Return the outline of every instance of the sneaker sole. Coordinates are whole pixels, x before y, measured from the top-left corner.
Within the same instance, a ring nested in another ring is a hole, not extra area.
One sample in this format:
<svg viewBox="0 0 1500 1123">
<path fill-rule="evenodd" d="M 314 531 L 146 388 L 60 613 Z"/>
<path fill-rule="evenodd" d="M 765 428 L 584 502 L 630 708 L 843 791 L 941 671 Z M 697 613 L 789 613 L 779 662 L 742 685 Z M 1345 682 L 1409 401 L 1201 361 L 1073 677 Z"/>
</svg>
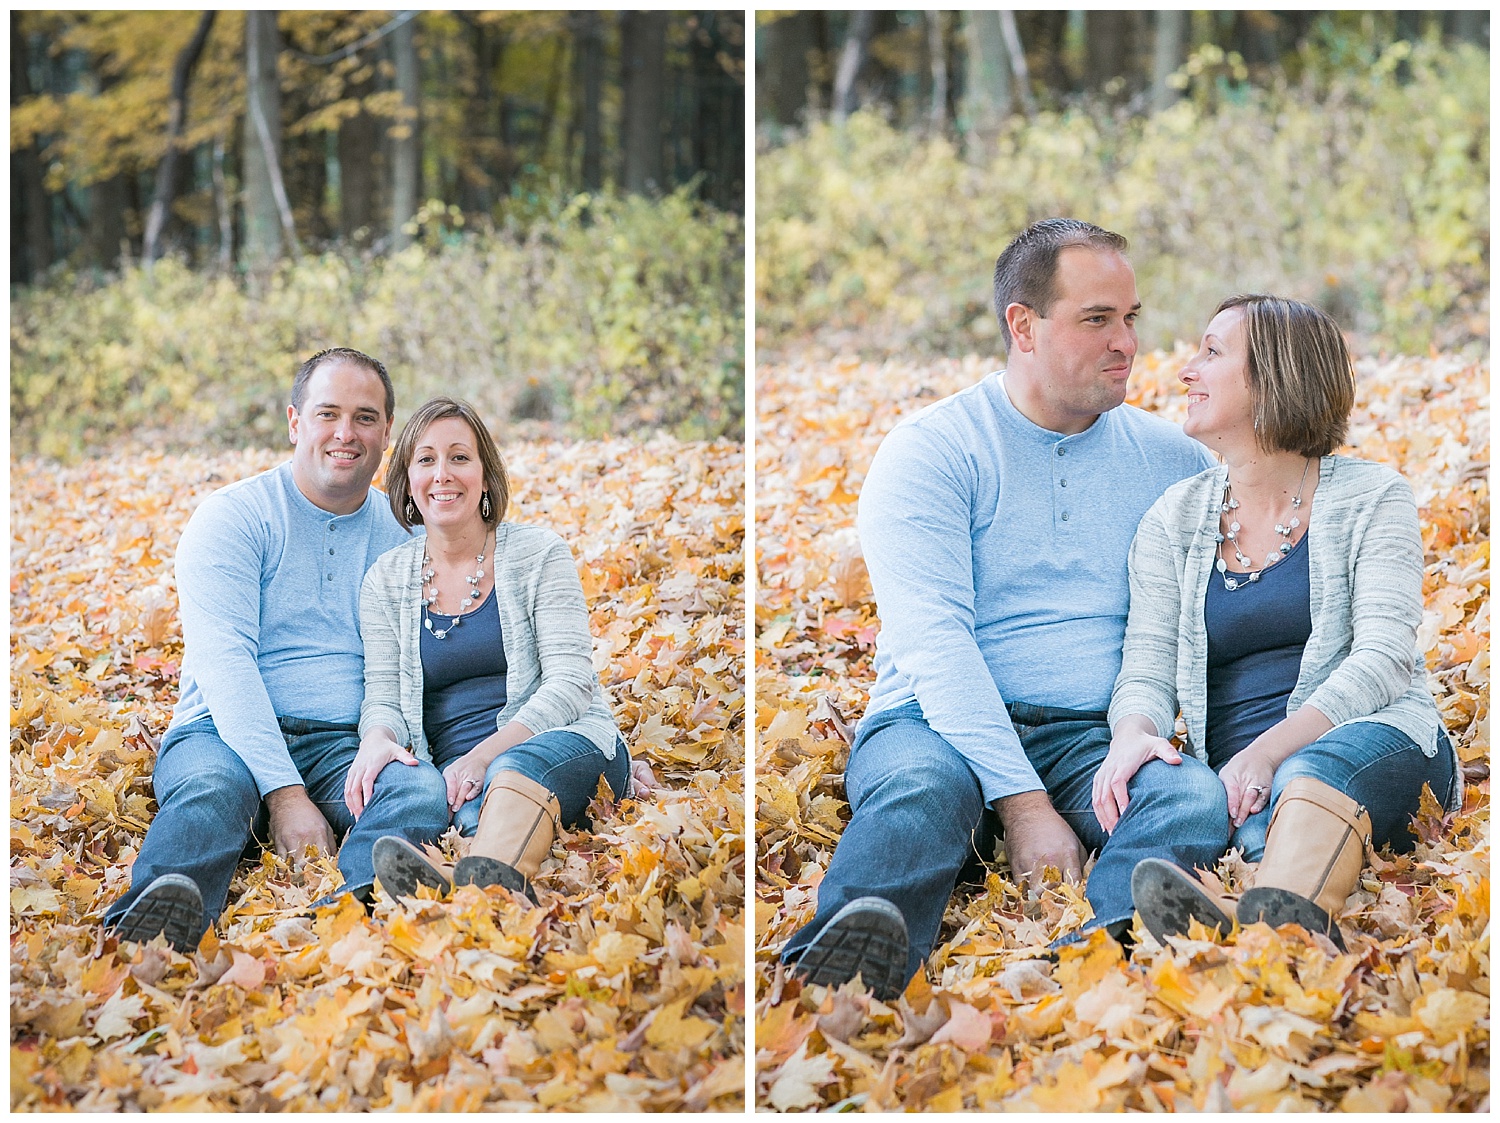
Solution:
<svg viewBox="0 0 1500 1123">
<path fill-rule="evenodd" d="M 879 899 L 863 899 L 846 904 L 804 950 L 792 968 L 808 982 L 829 985 L 842 984 L 859 975 L 877 998 L 887 1002 L 900 995 L 905 988 L 909 947 L 904 920 L 896 906 Z"/>
<path fill-rule="evenodd" d="M 528 879 L 513 867 L 500 861 L 483 856 L 470 855 L 460 859 L 454 870 L 454 886 L 471 884 L 483 887 L 499 885 L 516 892 L 522 893 L 534 904 L 540 904 Z"/>
<path fill-rule="evenodd" d="M 1173 864 L 1160 859 L 1148 858 L 1138 863 L 1132 873 L 1131 884 L 1133 902 L 1147 928 L 1160 944 L 1165 944 L 1167 935 L 1186 936 L 1191 920 L 1196 919 L 1210 930 L 1217 930 L 1221 936 L 1227 936 L 1233 928 L 1233 921 L 1202 890 L 1190 876 Z"/>
<path fill-rule="evenodd" d="M 1275 929 L 1287 924 L 1297 924 L 1309 932 L 1323 933 L 1342 951 L 1348 951 L 1341 932 L 1328 913 L 1311 901 L 1287 890 L 1267 887 L 1247 890 L 1237 908 L 1237 915 L 1242 926 L 1263 921 Z"/>
<path fill-rule="evenodd" d="M 180 875 L 163 875 L 144 891 L 114 928 L 118 940 L 145 943 L 163 934 L 168 943 L 179 952 L 189 954 L 196 949 L 205 929 L 201 896 L 193 882 Z"/>
<path fill-rule="evenodd" d="M 394 897 L 415 897 L 418 885 L 425 885 L 440 892 L 447 892 L 451 887 L 449 880 L 415 847 L 403 839 L 387 836 L 377 839 L 372 848 L 372 867 L 387 893 Z"/>
</svg>

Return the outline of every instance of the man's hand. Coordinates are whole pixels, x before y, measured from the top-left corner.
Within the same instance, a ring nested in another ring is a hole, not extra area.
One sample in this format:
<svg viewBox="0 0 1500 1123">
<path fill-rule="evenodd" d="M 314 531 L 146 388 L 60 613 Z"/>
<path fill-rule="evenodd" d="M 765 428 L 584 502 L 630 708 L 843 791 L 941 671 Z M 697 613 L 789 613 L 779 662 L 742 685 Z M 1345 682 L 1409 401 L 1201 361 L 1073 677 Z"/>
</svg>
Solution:
<svg viewBox="0 0 1500 1123">
<path fill-rule="evenodd" d="M 294 869 L 300 869 L 306 862 L 306 847 L 310 845 L 323 853 L 333 853 L 337 847 L 336 839 L 327 820 L 307 795 L 305 787 L 296 785 L 277 789 L 265 797 L 270 817 L 270 829 L 274 848 L 277 854 L 288 860 Z"/>
<path fill-rule="evenodd" d="M 1054 809 L 1044 791 L 1032 791 L 998 799 L 994 805 L 1003 825 L 1007 854 L 1013 875 L 1020 882 L 1030 883 L 1047 866 L 1057 867 L 1065 878 L 1081 880 L 1084 856 L 1080 842 L 1074 832 Z"/>
</svg>

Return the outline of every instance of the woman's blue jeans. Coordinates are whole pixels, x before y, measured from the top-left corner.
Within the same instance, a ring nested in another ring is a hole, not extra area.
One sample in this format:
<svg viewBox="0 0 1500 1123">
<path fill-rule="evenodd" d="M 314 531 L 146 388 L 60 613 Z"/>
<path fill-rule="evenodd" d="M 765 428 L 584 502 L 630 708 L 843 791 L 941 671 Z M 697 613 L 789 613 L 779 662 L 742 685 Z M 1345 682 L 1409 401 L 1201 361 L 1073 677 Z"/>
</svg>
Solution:
<svg viewBox="0 0 1500 1123">
<path fill-rule="evenodd" d="M 1261 860 L 1274 808 L 1283 790 L 1292 780 L 1305 777 L 1320 780 L 1363 805 L 1371 817 L 1373 845 L 1378 849 L 1389 844 L 1397 853 L 1410 850 L 1415 843 L 1408 824 L 1418 808 L 1423 785 L 1427 783 L 1441 806 L 1448 807 L 1458 779 L 1452 749 L 1446 738 L 1439 738 L 1439 750 L 1431 759 L 1402 731 L 1376 721 L 1343 724 L 1287 758 L 1274 773 L 1271 798 L 1263 810 L 1249 817 L 1233 834 L 1229 846 L 1240 848 L 1248 861 Z M 1233 755 L 1213 762 L 1216 771 L 1226 765 Z"/>
<path fill-rule="evenodd" d="M 819 889 L 816 915 L 782 948 L 782 960 L 792 962 L 837 911 L 854 898 L 871 895 L 891 901 L 903 914 L 910 944 L 908 978 L 917 972 L 935 942 L 949 897 L 961 874 L 981 871 L 980 858 L 989 858 L 999 831 L 998 817 L 984 805 L 979 783 L 963 757 L 927 724 L 915 702 L 866 717 L 860 724 L 844 778 L 852 813 Z M 1110 747 L 1110 731 L 1102 716 L 1014 703 L 1007 707 L 1023 747 L 1055 808 L 1077 834 L 1085 850 L 1100 853 L 1085 888 L 1095 913 L 1090 928 L 1129 919 L 1134 913 L 1129 878 L 1137 862 L 1155 856 L 1186 866 L 1211 866 L 1225 851 L 1229 836 L 1228 802 L 1218 777 L 1204 764 L 1188 756 L 1178 765 L 1149 761 L 1129 783 L 1131 802 L 1112 835 L 1102 830 L 1092 810 L 1092 778 Z"/>
<path fill-rule="evenodd" d="M 499 773 L 506 771 L 518 773 L 544 786 L 558 797 L 562 824 L 570 828 L 586 824 L 586 808 L 596 793 L 599 779 L 602 775 L 617 799 L 624 795 L 630 772 L 630 757 L 622 739 L 617 741 L 614 758 L 608 758 L 587 737 L 560 729 L 539 734 L 501 753 L 488 765 L 483 793 L 464 802 L 452 819 L 464 836 L 471 836 L 477 828 L 484 793 Z M 440 770 L 463 755 L 465 751 L 452 751 L 433 761 Z"/>
</svg>

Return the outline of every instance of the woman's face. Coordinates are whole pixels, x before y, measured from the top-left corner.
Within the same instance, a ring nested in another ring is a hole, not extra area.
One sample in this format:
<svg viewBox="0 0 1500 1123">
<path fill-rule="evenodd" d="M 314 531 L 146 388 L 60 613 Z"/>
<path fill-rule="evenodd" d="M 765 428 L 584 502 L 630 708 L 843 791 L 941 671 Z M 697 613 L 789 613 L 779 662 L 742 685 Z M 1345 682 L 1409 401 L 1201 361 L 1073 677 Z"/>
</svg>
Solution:
<svg viewBox="0 0 1500 1123">
<path fill-rule="evenodd" d="M 466 421 L 457 416 L 434 421 L 417 441 L 408 470 L 408 485 L 411 496 L 426 525 L 454 529 L 460 528 L 470 521 L 481 522 L 479 509 L 484 487 L 484 473 L 473 431 Z"/>
<path fill-rule="evenodd" d="M 1253 412 L 1248 373 L 1248 350 L 1243 309 L 1236 307 L 1219 312 L 1207 327 L 1198 351 L 1179 376 L 1187 388 L 1188 410 L 1182 431 L 1210 447 L 1254 437 Z"/>
</svg>

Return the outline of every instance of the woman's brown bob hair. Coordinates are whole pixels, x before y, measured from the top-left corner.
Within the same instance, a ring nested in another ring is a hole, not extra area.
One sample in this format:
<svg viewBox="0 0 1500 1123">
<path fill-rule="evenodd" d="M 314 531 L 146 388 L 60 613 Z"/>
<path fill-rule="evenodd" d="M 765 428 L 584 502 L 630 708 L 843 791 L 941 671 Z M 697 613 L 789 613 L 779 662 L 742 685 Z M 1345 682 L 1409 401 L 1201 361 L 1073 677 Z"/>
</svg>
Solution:
<svg viewBox="0 0 1500 1123">
<path fill-rule="evenodd" d="M 1268 450 L 1294 452 L 1307 457 L 1327 456 L 1344 443 L 1355 396 L 1355 381 L 1352 363 L 1343 337 L 1335 321 L 1324 311 L 1303 302 L 1262 294 L 1237 295 L 1222 302 L 1215 314 L 1235 307 L 1243 311 L 1248 353 L 1248 378 L 1255 430 L 1260 445 Z"/>
<path fill-rule="evenodd" d="M 507 470 L 492 436 L 474 408 L 466 402 L 442 396 L 429 400 L 417 409 L 406 423 L 394 447 L 386 478 L 388 499 L 396 520 L 405 530 L 424 521 L 411 496 L 408 475 L 411 462 L 418 443 L 434 422 L 449 418 L 461 418 L 473 432 L 483 470 L 484 486 L 490 497 L 491 511 L 485 523 L 492 527 L 501 521 L 508 507 L 511 491 Z"/>
</svg>

